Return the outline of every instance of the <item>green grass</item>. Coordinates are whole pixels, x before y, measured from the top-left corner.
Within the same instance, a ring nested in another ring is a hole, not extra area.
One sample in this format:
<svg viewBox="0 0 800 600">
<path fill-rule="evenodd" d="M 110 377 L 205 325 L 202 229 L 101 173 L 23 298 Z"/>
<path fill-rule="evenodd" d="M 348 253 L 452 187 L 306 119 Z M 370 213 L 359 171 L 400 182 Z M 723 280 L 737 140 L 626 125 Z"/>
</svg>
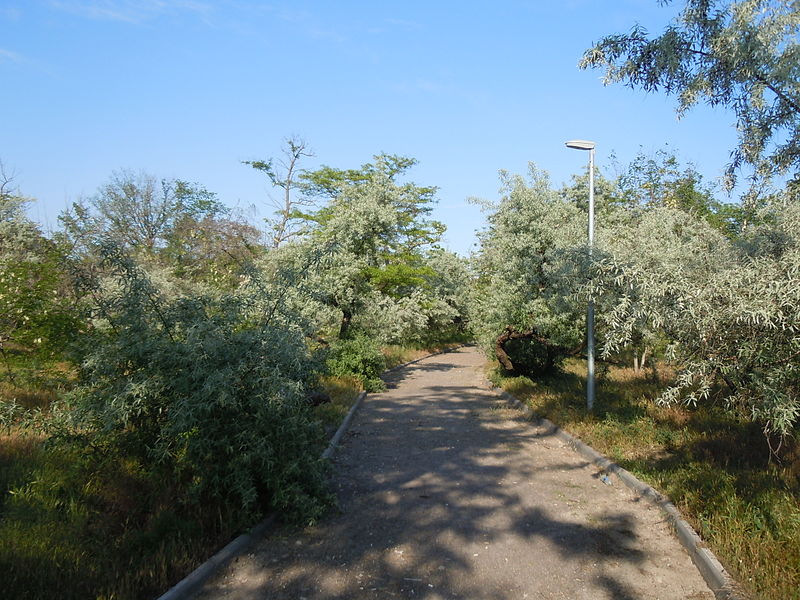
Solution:
<svg viewBox="0 0 800 600">
<path fill-rule="evenodd" d="M 48 598 L 137 600 L 159 596 L 249 524 L 236 522 L 223 508 L 209 501 L 206 508 L 192 511 L 180 506 L 181 487 L 149 466 L 100 448 L 95 449 L 54 442 L 7 422 L 0 432 L 0 573 L 2 596 L 19 600 Z M 48 414 L 50 404 L 70 385 L 74 376 L 68 364 L 38 360 L 23 352 L 12 352 L 0 371 L 0 404 L 14 404 Z"/>
<path fill-rule="evenodd" d="M 0 437 L 0 567 L 4 595 L 18 599 L 57 597 L 67 599 L 105 598 L 132 599 L 157 597 L 234 535 L 237 529 L 217 508 L 191 513 L 180 508 L 178 485 L 167 485 L 135 461 L 88 452 L 84 449 L 50 445 L 40 438 L 15 433 Z"/>
<path fill-rule="evenodd" d="M 770 455 L 769 447 L 758 425 L 736 419 L 714 406 L 694 409 L 657 406 L 653 401 L 664 386 L 659 382 L 668 374 L 636 374 L 630 369 L 611 367 L 599 382 L 594 414 L 588 415 L 585 409 L 585 369 L 580 361 L 568 361 L 561 372 L 535 380 L 523 377 L 506 377 L 495 370 L 490 376 L 495 383 L 529 404 L 536 415 L 546 417 L 574 434 L 671 498 L 738 581 L 755 597 L 773 600 L 800 599 L 800 448 L 794 439 L 783 445 L 780 462 Z"/>
<path fill-rule="evenodd" d="M 160 476 L 151 466 L 106 451 L 50 443 L 47 439 L 12 426 L 0 432 L 0 578 L 3 582 L 3 596 L 21 600 L 53 597 L 54 589 L 60 599 L 95 599 L 135 600 L 157 597 L 252 523 L 235 522 L 222 508 L 210 501 L 203 510 L 181 509 L 181 484 Z M 47 413 L 50 405 L 71 384 L 73 373 L 67 363 L 43 362 L 22 351 L 10 353 L 0 376 L 0 403 L 10 403 Z M 334 431 L 344 418 L 361 389 L 358 379 L 342 377 L 323 377 L 320 383 L 332 400 L 313 409 L 327 431 Z M 429 354 L 431 350 L 395 346 L 385 352 L 389 367 Z"/>
</svg>

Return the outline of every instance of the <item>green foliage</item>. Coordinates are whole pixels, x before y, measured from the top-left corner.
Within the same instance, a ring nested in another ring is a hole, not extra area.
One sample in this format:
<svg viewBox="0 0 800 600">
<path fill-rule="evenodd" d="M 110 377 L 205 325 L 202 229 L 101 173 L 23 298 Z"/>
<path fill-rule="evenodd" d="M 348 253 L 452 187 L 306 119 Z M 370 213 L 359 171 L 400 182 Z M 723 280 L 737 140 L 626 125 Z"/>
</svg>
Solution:
<svg viewBox="0 0 800 600">
<path fill-rule="evenodd" d="M 428 258 L 444 229 L 440 223 L 429 219 L 436 189 L 396 181 L 417 161 L 389 155 L 378 155 L 374 164 L 365 165 L 359 170 L 342 171 L 328 167 L 302 175 L 306 182 L 312 182 L 307 192 L 330 196 L 328 203 L 309 216 L 310 235 L 305 244 L 309 251 L 324 248 L 329 252 L 324 266 L 316 276 L 316 298 L 326 309 L 340 313 L 337 337 L 348 338 L 362 334 L 374 337 L 381 343 L 417 342 L 434 329 L 446 329 L 457 316 L 454 305 L 433 294 L 430 282 L 438 277 Z"/>
<path fill-rule="evenodd" d="M 10 343 L 18 350 L 22 348 L 37 355 L 52 355 L 60 353 L 63 347 L 79 328 L 79 315 L 74 298 L 69 292 L 69 285 L 65 271 L 65 258 L 60 248 L 42 235 L 39 229 L 27 216 L 24 209 L 29 200 L 4 191 L 0 196 L 0 349 L 6 361 Z"/>
<path fill-rule="evenodd" d="M 597 334 L 603 358 L 611 361 L 634 353 L 637 367 L 656 350 L 677 368 L 677 376 L 660 396 L 662 403 L 721 403 L 739 418 L 759 422 L 767 435 L 781 439 L 794 433 L 800 420 L 800 327 L 794 307 L 800 304 L 798 293 L 800 204 L 791 190 L 767 200 L 747 225 L 736 230 L 714 219 L 721 214 L 708 195 L 697 191 L 693 171 L 681 171 L 668 155 L 661 164 L 649 161 L 645 170 L 640 156 L 628 171 L 619 192 L 609 185 L 599 213 L 593 257 L 585 251 L 583 227 L 586 217 L 576 203 L 580 182 L 556 195 L 545 176 L 534 171 L 530 183 L 506 176 L 506 194 L 490 214 L 475 267 L 478 277 L 473 294 L 471 319 L 479 340 L 509 370 L 530 374 L 555 364 L 570 348 L 578 349 L 584 330 L 583 313 L 589 298 L 596 304 Z"/>
<path fill-rule="evenodd" d="M 800 167 L 800 92 L 796 84 L 800 74 L 800 10 L 792 0 L 686 0 L 680 16 L 658 37 L 650 39 L 639 25 L 628 34 L 607 36 L 585 53 L 580 66 L 605 68 L 607 82 L 620 82 L 652 92 L 662 90 L 679 96 L 679 115 L 700 101 L 733 109 L 740 140 L 728 169 L 728 186 L 732 188 L 738 168 L 746 163 L 754 167 L 756 183 L 777 174 L 794 176 L 782 194 L 765 199 L 752 191 L 744 206 L 705 211 L 694 178 L 678 177 L 667 194 L 680 201 L 674 206 L 697 214 L 738 240 L 735 245 L 722 243 L 694 223 L 679 222 L 675 215 L 657 211 L 647 224 L 633 225 L 634 256 L 623 259 L 618 252 L 598 263 L 598 277 L 611 287 L 614 306 L 606 319 L 610 333 L 606 352 L 632 340 L 634 332 L 648 328 L 663 331 L 669 343 L 669 355 L 682 367 L 678 380 L 662 399 L 694 403 L 712 398 L 722 398 L 733 413 L 762 423 L 767 434 L 792 435 L 800 421 L 800 390 L 797 385 L 800 326 L 792 307 L 797 305 L 797 207 L 796 190 Z M 637 169 L 637 178 L 655 173 L 660 184 L 665 169 Z M 654 243 L 666 252 L 653 252 Z M 647 187 L 636 181 L 633 189 Z M 657 242 L 646 239 L 655 234 Z"/>
<path fill-rule="evenodd" d="M 98 446 L 152 464 L 154 470 L 176 479 L 185 491 L 181 501 L 191 505 L 207 503 L 232 507 L 243 520 L 274 507 L 292 520 L 314 521 L 326 507 L 322 464 L 317 456 L 322 436 L 310 418 L 304 399 L 305 384 L 315 376 L 315 365 L 303 341 L 303 330 L 290 314 L 281 313 L 282 284 L 252 280 L 235 294 L 165 297 L 139 267 L 113 244 L 98 249 L 108 279 L 83 282 L 93 294 L 96 329 L 86 341 L 86 353 L 81 365 L 81 385 L 67 398 L 75 434 L 66 435 L 81 445 Z"/>
<path fill-rule="evenodd" d="M 800 76 L 800 46 L 797 41 L 800 30 L 800 13 L 794 0 L 685 0 L 681 15 L 659 36 L 651 39 L 640 25 L 635 26 L 630 33 L 606 36 L 586 52 L 581 62 L 581 68 L 604 67 L 606 83 L 620 82 L 650 92 L 662 91 L 679 96 L 678 113 L 681 114 L 700 101 L 733 109 L 740 143 L 734 150 L 728 171 L 729 185 L 733 185 L 735 173 L 742 164 L 752 164 L 760 176 L 792 171 L 796 178 L 800 169 L 800 92 L 796 84 Z"/>
<path fill-rule="evenodd" d="M 481 248 L 475 259 L 476 282 L 472 292 L 470 319 L 479 343 L 493 353 L 504 344 L 501 336 L 511 337 L 523 335 L 554 347 L 571 348 L 581 344 L 584 306 L 573 301 L 573 295 L 581 274 L 576 270 L 583 259 L 584 217 L 574 202 L 552 190 L 547 174 L 531 165 L 529 182 L 518 176 L 501 173 L 504 195 L 498 204 L 489 206 L 488 229 L 480 234 Z M 514 365 L 514 358 L 504 367 L 517 369 L 526 363 L 523 355 L 531 349 L 530 342 L 516 342 L 522 362 Z"/>
<path fill-rule="evenodd" d="M 739 204 L 723 204 L 714 198 L 713 189 L 704 183 L 702 175 L 692 165 L 682 166 L 675 153 L 665 148 L 659 150 L 648 156 L 641 152 L 637 155 L 620 176 L 618 182 L 618 194 L 627 209 L 670 208 L 684 211 L 704 220 L 730 237 L 738 236 L 745 225 L 745 211 Z"/>
<path fill-rule="evenodd" d="M 504 347 L 505 351 L 509 356 L 516 372 L 531 375 L 538 375 L 547 374 L 560 367 L 563 362 L 567 357 L 567 353 L 564 349 L 552 347 L 542 343 L 537 339 L 525 338 L 509 340 Z"/>
<path fill-rule="evenodd" d="M 605 246 L 610 253 L 595 263 L 597 282 L 607 295 L 599 294 L 597 299 L 606 309 L 599 312 L 606 328 L 604 355 L 609 355 L 631 341 L 636 330 L 661 330 L 668 340 L 667 356 L 681 368 L 675 384 L 661 397 L 661 401 L 696 403 L 714 398 L 724 401 L 736 415 L 762 423 L 767 434 L 791 435 L 800 418 L 800 394 L 797 357 L 800 352 L 800 328 L 794 308 L 800 301 L 797 274 L 800 270 L 800 247 L 796 233 L 800 217 L 800 204 L 788 203 L 774 207 L 773 217 L 763 219 L 770 222 L 750 230 L 735 245 L 705 223 L 669 209 L 657 209 L 647 213 L 626 230 L 615 232 L 614 241 Z"/>
<path fill-rule="evenodd" d="M 438 242 L 444 230 L 442 223 L 428 219 L 435 201 L 436 188 L 418 186 L 413 183 L 398 184 L 397 178 L 417 163 L 414 159 L 383 154 L 375 156 L 375 162 L 364 165 L 357 171 L 345 171 L 324 167 L 317 171 L 304 174 L 306 181 L 315 181 L 320 178 L 326 183 L 319 188 L 321 196 L 331 195 L 329 203 L 309 217 L 317 226 L 317 235 L 335 240 L 346 249 L 364 257 L 375 266 L 392 263 L 394 259 L 407 259 L 420 249 Z M 319 186 L 308 187 L 308 193 L 315 193 Z"/>
<path fill-rule="evenodd" d="M 369 392 L 376 392 L 384 390 L 385 386 L 380 377 L 386 366 L 385 358 L 376 342 L 372 339 L 362 335 L 349 339 L 337 340 L 331 347 L 327 356 L 326 363 L 329 374 L 340 377 L 357 377 L 362 383 L 363 389 Z"/>
<path fill-rule="evenodd" d="M 462 258 L 435 248 L 444 226 L 430 219 L 435 190 L 397 181 L 416 161 L 384 155 L 358 170 L 305 173 L 292 164 L 286 172 L 266 161 L 249 163 L 287 193 L 290 211 L 277 216 L 272 249 L 261 248 L 250 226 L 235 219 L 213 194 L 196 185 L 127 172 L 116 173 L 96 195 L 61 216 L 62 231 L 49 241 L 24 217 L 24 201 L 4 192 L 0 236 L 3 246 L 0 300 L 7 309 L 0 319 L 16 385 L 1 388 L 0 425 L 14 436 L 29 434 L 38 449 L 29 463 L 15 456 L 15 468 L 5 469 L 5 439 L 0 437 L 0 493 L 5 501 L 0 529 L 0 569 L 14 574 L 3 589 L 17 597 L 40 597 L 49 589 L 58 589 L 63 597 L 152 597 L 268 509 L 300 524 L 315 521 L 330 503 L 320 456 L 325 432 L 347 410 L 355 385 L 376 392 L 386 361 L 378 346 L 389 341 L 420 345 L 466 335 L 465 294 L 470 275 Z M 63 365 L 65 380 L 75 371 L 78 381 L 27 390 L 42 371 L 45 346 L 70 348 L 77 365 Z M 311 409 L 306 396 L 322 382 L 348 382 L 335 402 Z M 328 204 L 305 214 L 297 207 L 330 190 Z M 72 319 L 61 335 L 54 321 L 38 321 L 46 315 L 63 313 Z M 304 149 L 290 146 L 298 160 Z M 83 298 L 78 311 L 72 298 Z"/>
<path fill-rule="evenodd" d="M 454 253 L 440 249 L 435 249 L 427 255 L 425 261 L 429 271 L 425 284 L 428 295 L 432 299 L 431 306 L 438 310 L 429 312 L 428 323 L 421 341 L 426 345 L 452 341 L 470 341 L 472 337 L 469 320 L 469 297 L 474 277 L 468 260 Z"/>
<path fill-rule="evenodd" d="M 232 288 L 241 265 L 252 260 L 259 252 L 259 232 L 242 220 L 237 218 L 217 198 L 215 194 L 198 185 L 179 180 L 159 179 L 147 174 L 121 171 L 113 174 L 109 181 L 90 199 L 76 203 L 58 218 L 63 228 L 59 236 L 72 250 L 74 258 L 80 260 L 97 260 L 92 251 L 103 241 L 110 240 L 150 265 L 158 265 L 171 271 L 174 276 L 210 283 L 219 287 Z"/>
<path fill-rule="evenodd" d="M 338 169 L 325 165 L 315 171 L 302 173 L 300 177 L 304 193 L 309 196 L 326 197 L 330 199 L 336 198 L 346 186 L 365 184 L 379 175 L 394 181 L 398 175 L 405 173 L 417 163 L 416 159 L 383 153 L 374 157 L 376 162 L 364 164 L 360 169 Z M 424 188 L 432 193 L 433 188 Z"/>
</svg>

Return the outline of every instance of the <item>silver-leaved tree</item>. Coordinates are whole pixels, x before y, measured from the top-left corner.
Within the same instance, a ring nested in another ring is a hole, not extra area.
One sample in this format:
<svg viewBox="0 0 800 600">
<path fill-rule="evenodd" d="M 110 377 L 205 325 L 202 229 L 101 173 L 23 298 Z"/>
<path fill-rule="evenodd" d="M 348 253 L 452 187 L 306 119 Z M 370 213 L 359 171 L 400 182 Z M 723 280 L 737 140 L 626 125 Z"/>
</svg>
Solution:
<svg viewBox="0 0 800 600">
<path fill-rule="evenodd" d="M 678 96 L 678 114 L 683 113 L 699 102 L 727 108 L 734 112 L 740 142 L 733 151 L 727 172 L 729 185 L 733 186 L 738 169 L 745 164 L 753 167 L 757 178 L 787 173 L 796 179 L 800 173 L 800 49 L 800 10 L 795 0 L 686 0 L 678 18 L 658 36 L 650 37 L 645 29 L 636 24 L 630 32 L 606 36 L 585 53 L 579 65 L 583 68 L 596 67 L 605 69 L 605 83 L 619 82 L 649 92 L 663 91 Z"/>
</svg>

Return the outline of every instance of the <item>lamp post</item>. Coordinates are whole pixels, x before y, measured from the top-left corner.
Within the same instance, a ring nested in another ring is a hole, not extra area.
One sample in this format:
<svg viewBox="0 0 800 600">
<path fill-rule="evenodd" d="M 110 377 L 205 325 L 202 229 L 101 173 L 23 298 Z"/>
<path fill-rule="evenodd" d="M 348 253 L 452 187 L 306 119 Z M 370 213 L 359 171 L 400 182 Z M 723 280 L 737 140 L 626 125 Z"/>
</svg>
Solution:
<svg viewBox="0 0 800 600">
<path fill-rule="evenodd" d="M 594 240 L 594 165 L 595 143 L 591 141 L 581 140 L 573 140 L 565 142 L 568 148 L 589 151 L 589 195 L 588 236 L 589 256 L 592 257 Z M 595 395 L 594 343 L 594 303 L 590 298 L 587 309 L 587 409 L 590 413 L 593 409 Z"/>
</svg>

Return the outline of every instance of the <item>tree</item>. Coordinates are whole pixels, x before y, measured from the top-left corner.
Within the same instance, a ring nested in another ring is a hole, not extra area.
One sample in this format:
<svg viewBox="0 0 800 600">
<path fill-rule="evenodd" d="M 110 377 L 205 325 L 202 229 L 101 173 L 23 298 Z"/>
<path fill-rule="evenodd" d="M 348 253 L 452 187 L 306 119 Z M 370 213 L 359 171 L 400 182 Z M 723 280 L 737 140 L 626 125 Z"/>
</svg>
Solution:
<svg viewBox="0 0 800 600">
<path fill-rule="evenodd" d="M 800 301 L 800 289 L 796 279 L 800 266 L 800 240 L 797 233 L 800 222 L 800 204 L 786 200 L 768 208 L 759 225 L 749 229 L 741 239 L 733 242 L 707 223 L 679 210 L 661 207 L 643 212 L 642 217 L 615 231 L 594 263 L 597 301 L 605 307 L 597 312 L 605 333 L 603 353 L 607 357 L 634 341 L 638 331 L 659 332 L 667 346 L 666 356 L 678 369 L 677 377 L 660 401 L 694 404 L 707 401 L 723 402 L 737 416 L 762 423 L 766 434 L 790 435 L 800 419 L 800 328 L 796 308 Z"/>
<path fill-rule="evenodd" d="M 319 364 L 305 343 L 306 322 L 282 301 L 303 273 L 279 271 L 266 275 L 252 268 L 237 289 L 220 293 L 190 292 L 176 295 L 152 279 L 121 246 L 109 241 L 97 248 L 105 278 L 96 278 L 94 269 L 82 270 L 78 283 L 87 296 L 95 327 L 84 336 L 78 384 L 65 401 L 67 422 L 62 425 L 61 437 L 92 453 L 98 448 L 141 465 L 143 471 L 158 481 L 170 480 L 181 492 L 180 501 L 186 508 L 205 504 L 224 508 L 243 523 L 270 508 L 307 524 L 321 515 L 328 501 L 324 478 L 324 462 L 319 459 L 323 435 L 309 411 L 306 394 L 317 378 Z"/>
<path fill-rule="evenodd" d="M 108 183 L 102 186 L 88 201 L 73 204 L 72 210 L 60 216 L 60 220 L 65 230 L 77 241 L 95 240 L 100 237 L 111 239 L 124 248 L 153 255 L 167 246 L 175 232 L 188 217 L 196 221 L 226 215 L 230 212 L 212 193 L 200 186 L 176 179 L 158 179 L 148 174 L 122 170 L 113 173 Z"/>
<path fill-rule="evenodd" d="M 800 200 L 792 189 L 765 199 L 751 225 L 735 236 L 727 235 L 700 211 L 680 202 L 681 186 L 666 185 L 654 196 L 647 175 L 633 197 L 648 201 L 607 203 L 603 218 L 598 221 L 593 256 L 589 257 L 584 244 L 585 212 L 578 207 L 570 190 L 553 191 L 545 174 L 533 169 L 529 181 L 504 174 L 504 197 L 489 207 L 488 227 L 481 235 L 481 248 L 475 260 L 476 279 L 471 302 L 471 320 L 479 341 L 508 370 L 531 374 L 551 366 L 572 347 L 579 348 L 583 332 L 583 311 L 589 298 L 596 304 L 598 342 L 604 359 L 615 359 L 633 349 L 641 357 L 654 350 L 674 366 L 677 374 L 658 401 L 665 403 L 713 403 L 724 406 L 737 418 L 759 422 L 770 439 L 793 435 L 800 421 L 800 324 L 798 320 L 800 256 Z"/>
<path fill-rule="evenodd" d="M 65 242 L 72 246 L 74 256 L 89 258 L 102 241 L 111 241 L 153 266 L 169 269 L 174 275 L 231 286 L 241 264 L 250 260 L 259 250 L 259 233 L 255 228 L 233 214 L 214 194 L 200 185 L 176 179 L 158 179 L 149 174 L 120 171 L 112 174 L 110 181 L 99 189 L 98 193 L 86 201 L 77 202 L 59 217 Z"/>
<path fill-rule="evenodd" d="M 302 230 L 297 224 L 302 224 L 304 215 L 301 208 L 308 207 L 311 203 L 308 197 L 293 195 L 294 191 L 302 191 L 306 188 L 299 182 L 298 177 L 302 177 L 305 171 L 299 169 L 299 163 L 303 158 L 315 156 L 308 148 L 305 141 L 298 137 L 294 136 L 286 139 L 282 150 L 283 158 L 278 160 L 280 171 L 276 170 L 272 159 L 264 161 L 243 161 L 253 168 L 266 174 L 272 185 L 283 190 L 283 197 L 279 200 L 270 200 L 277 217 L 267 220 L 270 230 L 270 246 L 275 248 L 301 234 Z"/>
<path fill-rule="evenodd" d="M 664 91 L 678 96 L 678 115 L 682 114 L 700 101 L 734 111 L 740 142 L 732 152 L 727 174 L 727 185 L 733 188 L 737 172 L 744 163 L 754 166 L 756 178 L 788 173 L 796 179 L 800 177 L 800 75 L 800 10 L 795 0 L 686 0 L 679 17 L 658 37 L 650 38 L 645 30 L 637 24 L 630 33 L 607 36 L 586 51 L 580 63 L 581 68 L 597 67 L 605 68 L 605 83 L 621 82 L 648 92 Z"/>
<path fill-rule="evenodd" d="M 443 224 L 429 218 L 435 199 L 436 188 L 418 186 L 413 183 L 400 183 L 396 180 L 417 162 L 412 159 L 382 154 L 375 157 L 375 162 L 364 165 L 359 170 L 342 170 L 324 166 L 320 170 L 304 174 L 307 192 L 329 197 L 328 203 L 308 216 L 310 235 L 308 242 L 312 248 L 328 248 L 332 251 L 326 267 L 320 274 L 319 289 L 325 291 L 325 303 L 341 312 L 339 338 L 351 336 L 351 326 L 358 315 L 367 306 L 376 302 L 404 301 L 424 284 L 430 269 L 425 265 L 424 252 L 438 242 L 444 230 Z"/>
<path fill-rule="evenodd" d="M 752 202 L 745 207 L 738 204 L 722 203 L 715 198 L 713 188 L 705 183 L 702 176 L 692 164 L 682 165 L 675 152 L 666 147 L 648 155 L 640 151 L 628 166 L 620 174 L 618 180 L 618 192 L 621 204 L 630 210 L 647 209 L 662 207 L 678 209 L 704 220 L 730 237 L 735 238 L 751 223 L 754 215 L 750 214 L 755 206 Z"/>
<path fill-rule="evenodd" d="M 602 174 L 599 168 L 595 165 L 594 188 L 594 206 L 596 216 L 600 219 L 611 212 L 617 206 L 625 201 L 621 198 L 618 180 L 609 179 Z M 563 199 L 573 204 L 585 214 L 588 214 L 589 179 L 587 166 L 581 175 L 573 175 L 571 185 L 564 184 L 558 192 Z"/>
<path fill-rule="evenodd" d="M 474 269 L 477 276 L 472 298 L 471 323 L 480 343 L 498 359 L 506 370 L 531 374 L 551 368 L 573 349 L 579 350 L 583 336 L 583 307 L 573 301 L 574 290 L 581 277 L 582 263 L 585 258 L 585 213 L 570 199 L 552 189 L 548 175 L 531 164 L 529 179 L 501 172 L 504 195 L 498 203 L 484 206 L 492 213 L 487 217 L 488 228 L 480 234 L 481 248 L 475 259 Z"/>
<path fill-rule="evenodd" d="M 60 248 L 42 234 L 39 228 L 26 214 L 25 207 L 32 201 L 20 195 L 13 184 L 13 177 L 7 173 L 0 161 L 0 352 L 5 357 L 10 344 L 29 352 L 58 352 L 78 326 L 78 319 L 65 270 L 64 256 Z"/>
</svg>

